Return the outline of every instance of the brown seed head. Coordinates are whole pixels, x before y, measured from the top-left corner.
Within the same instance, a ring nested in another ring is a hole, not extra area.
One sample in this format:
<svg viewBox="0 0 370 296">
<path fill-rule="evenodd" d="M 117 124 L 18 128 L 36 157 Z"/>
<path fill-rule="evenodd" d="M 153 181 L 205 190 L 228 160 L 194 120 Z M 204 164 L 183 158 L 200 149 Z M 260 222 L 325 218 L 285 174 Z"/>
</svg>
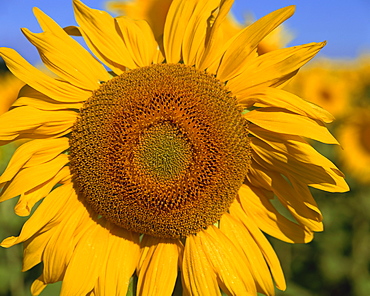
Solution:
<svg viewBox="0 0 370 296">
<path fill-rule="evenodd" d="M 229 208 L 248 171 L 250 156 L 247 123 L 243 118 L 234 98 L 221 82 L 210 75 L 181 64 L 162 64 L 135 69 L 114 78 L 102 85 L 85 104 L 74 127 L 70 142 L 71 169 L 78 189 L 84 200 L 98 213 L 110 221 L 128 230 L 166 238 L 178 238 L 193 234 L 216 222 Z"/>
</svg>

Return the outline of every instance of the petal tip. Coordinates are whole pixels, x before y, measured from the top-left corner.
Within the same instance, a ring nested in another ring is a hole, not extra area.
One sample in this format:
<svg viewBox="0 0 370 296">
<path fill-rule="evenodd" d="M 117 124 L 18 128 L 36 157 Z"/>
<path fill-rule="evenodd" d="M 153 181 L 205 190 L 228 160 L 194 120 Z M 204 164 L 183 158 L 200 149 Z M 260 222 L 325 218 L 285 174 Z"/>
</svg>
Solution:
<svg viewBox="0 0 370 296">
<path fill-rule="evenodd" d="M 14 236 L 10 236 L 10 237 L 5 238 L 0 244 L 1 247 L 8 248 L 14 245 L 17 239 L 18 238 Z"/>
</svg>

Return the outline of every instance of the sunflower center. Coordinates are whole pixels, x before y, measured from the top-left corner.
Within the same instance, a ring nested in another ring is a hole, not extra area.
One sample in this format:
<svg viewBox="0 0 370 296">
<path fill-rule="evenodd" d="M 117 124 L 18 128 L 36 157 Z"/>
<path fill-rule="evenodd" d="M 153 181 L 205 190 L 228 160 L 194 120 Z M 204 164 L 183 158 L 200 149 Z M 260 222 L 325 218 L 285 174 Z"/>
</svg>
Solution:
<svg viewBox="0 0 370 296">
<path fill-rule="evenodd" d="M 233 201 L 248 171 L 250 154 L 247 123 L 241 116 L 241 110 L 237 105 L 235 99 L 222 83 L 213 76 L 184 65 L 176 64 L 161 64 L 131 70 L 106 82 L 87 100 L 73 129 L 70 141 L 70 164 L 74 182 L 80 196 L 91 209 L 111 222 L 128 230 L 164 238 L 179 238 L 196 233 L 217 221 L 226 212 Z"/>
<path fill-rule="evenodd" d="M 134 159 L 136 162 L 139 169 L 147 172 L 151 176 L 159 181 L 165 182 L 176 179 L 186 168 L 189 165 L 191 157 L 191 146 L 189 142 L 174 125 L 168 122 L 164 122 L 153 126 L 144 131 L 139 139 L 138 149 Z"/>
</svg>

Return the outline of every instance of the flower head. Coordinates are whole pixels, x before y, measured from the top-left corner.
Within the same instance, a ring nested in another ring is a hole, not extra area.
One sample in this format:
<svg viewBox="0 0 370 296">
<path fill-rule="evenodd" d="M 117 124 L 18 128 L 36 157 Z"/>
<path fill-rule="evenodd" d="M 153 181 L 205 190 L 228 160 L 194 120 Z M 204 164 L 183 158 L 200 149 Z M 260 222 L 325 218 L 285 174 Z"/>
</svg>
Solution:
<svg viewBox="0 0 370 296">
<path fill-rule="evenodd" d="M 179 270 L 184 295 L 220 295 L 220 289 L 229 295 L 274 294 L 274 283 L 280 289 L 285 289 L 284 277 L 276 255 L 261 231 L 291 243 L 311 241 L 314 231 L 322 231 L 321 214 L 309 190 L 309 186 L 329 191 L 344 191 L 348 189 L 340 171 L 306 142 L 305 137 L 334 145 L 338 143 L 324 126 L 333 119 L 329 113 L 280 88 L 326 44 L 312 43 L 258 55 L 257 49 L 259 42 L 295 12 L 292 6 L 275 11 L 226 39 L 223 33 L 232 1 L 172 1 L 164 24 L 162 41 L 158 41 L 147 22 L 123 17 L 114 18 L 105 12 L 89 8 L 78 0 L 73 0 L 78 27 L 64 30 L 37 8 L 35 14 L 42 28 L 42 33 L 23 32 L 32 44 L 36 46 L 44 63 L 57 77 L 52 77 L 34 68 L 13 50 L 1 47 L 0 53 L 13 73 L 26 83 L 12 109 L 0 117 L 0 142 L 5 143 L 21 138 L 32 139 L 17 150 L 0 180 L 2 188 L 1 201 L 20 196 L 15 212 L 26 217 L 37 202 L 43 199 L 18 236 L 6 238 L 0 245 L 7 247 L 24 242 L 24 271 L 43 261 L 43 274 L 32 285 L 32 293 L 37 296 L 48 283 L 63 281 L 61 295 L 125 295 L 131 276 L 138 277 L 138 295 L 172 295 Z M 275 197 L 291 213 L 291 220 L 279 213 L 271 201 Z M 95 58 L 66 33 L 81 34 Z"/>
</svg>

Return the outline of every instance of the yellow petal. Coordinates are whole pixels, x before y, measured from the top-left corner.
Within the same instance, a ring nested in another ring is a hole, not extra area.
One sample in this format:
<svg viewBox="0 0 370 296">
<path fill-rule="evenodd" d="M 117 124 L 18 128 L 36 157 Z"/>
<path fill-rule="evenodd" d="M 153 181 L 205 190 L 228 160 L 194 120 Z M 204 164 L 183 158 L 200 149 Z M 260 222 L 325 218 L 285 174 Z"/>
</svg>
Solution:
<svg viewBox="0 0 370 296">
<path fill-rule="evenodd" d="M 210 1 L 198 1 L 195 6 L 194 11 L 187 23 L 184 33 L 182 45 L 182 56 L 183 60 L 186 65 L 196 65 L 196 57 L 204 51 L 205 47 L 205 42 L 207 29 L 209 25 L 209 18 L 214 10 L 218 7 L 220 0 L 212 0 Z"/>
<path fill-rule="evenodd" d="M 41 276 L 33 282 L 30 289 L 33 296 L 38 295 L 44 290 L 47 285 L 43 282 L 43 277 Z"/>
<path fill-rule="evenodd" d="M 190 0 L 186 1 L 178 0 L 174 0 L 171 5 L 168 12 L 164 28 L 163 43 L 165 54 L 166 59 L 167 63 L 178 63 L 181 59 L 181 49 L 183 40 L 187 27 L 192 16 L 194 10 L 199 0 Z"/>
<path fill-rule="evenodd" d="M 18 202 L 14 208 L 15 213 L 20 216 L 28 216 L 31 212 L 34 205 L 40 200 L 50 193 L 54 186 L 58 184 L 66 184 L 71 182 L 71 174 L 68 166 L 64 166 L 55 176 L 55 177 L 24 193 L 19 198 Z"/>
<path fill-rule="evenodd" d="M 101 268 L 106 265 L 107 255 L 106 248 L 107 250 L 109 235 L 109 231 L 96 222 L 84 232 L 73 251 L 72 257 L 69 263 L 62 283 L 61 296 L 78 295 L 85 295 L 93 289 L 96 283 Z"/>
<path fill-rule="evenodd" d="M 7 248 L 19 243 L 23 242 L 30 238 L 36 233 L 42 229 L 46 231 L 52 228 L 60 223 L 63 219 L 62 215 L 63 209 L 68 202 L 71 196 L 74 192 L 72 184 L 67 184 L 59 187 L 53 190 L 43 201 L 38 207 L 34 214 L 26 221 L 22 228 L 20 235 L 17 237 L 9 237 L 3 240 L 0 245 L 3 247 Z"/>
<path fill-rule="evenodd" d="M 288 243 L 305 243 L 310 242 L 313 238 L 313 233 L 308 228 L 290 221 L 278 212 L 265 195 L 263 189 L 259 189 L 251 186 L 252 185 L 243 185 L 239 190 L 238 195 L 239 193 L 240 201 L 244 210 L 260 229 L 270 235 Z"/>
<path fill-rule="evenodd" d="M 27 142 L 20 146 L 15 152 L 7 167 L 3 173 L 0 178 L 0 184 L 10 180 L 23 168 L 25 168 L 40 165 L 47 162 L 51 160 L 64 151 L 68 149 L 69 145 L 69 140 L 65 137 L 60 138 L 52 139 L 40 139 Z"/>
<path fill-rule="evenodd" d="M 23 261 L 22 270 L 23 272 L 28 270 L 36 265 L 41 262 L 45 247 L 53 234 L 53 231 L 48 231 L 46 232 L 40 232 L 35 235 L 30 239 L 24 242 L 23 247 Z"/>
<path fill-rule="evenodd" d="M 279 199 L 283 206 L 286 207 L 293 216 L 300 224 L 304 225 L 308 228 L 313 231 L 323 231 L 322 216 L 317 206 L 310 204 L 310 207 L 306 206 L 304 200 L 308 200 L 311 194 L 307 186 L 302 186 L 298 187 L 300 191 L 296 190 L 298 182 L 297 184 L 294 179 L 289 176 L 289 182 L 280 174 L 272 171 L 268 171 L 268 176 L 273 180 L 271 189 Z M 290 182 L 294 182 L 292 186 L 291 187 Z M 313 210 L 313 206 L 315 209 Z"/>
<path fill-rule="evenodd" d="M 304 100 L 293 94 L 283 90 L 270 87 L 266 87 L 268 88 L 259 89 L 255 92 L 250 94 L 246 97 L 242 96 L 237 96 L 238 102 L 241 105 L 246 108 L 256 105 L 259 107 L 272 107 L 283 108 L 295 113 L 317 120 L 324 121 L 322 122 L 328 123 L 332 122 L 334 118 L 330 113 L 320 107 L 316 106 L 309 102 Z"/>
<path fill-rule="evenodd" d="M 312 139 L 329 144 L 339 144 L 333 136 L 328 130 L 325 125 L 309 118 L 305 116 L 289 113 L 279 108 L 271 107 L 267 107 L 254 110 L 245 114 L 244 117 L 249 121 L 267 130 L 274 132 L 283 134 L 296 135 Z"/>
<path fill-rule="evenodd" d="M 222 48 L 219 43 L 220 40 L 223 40 L 222 36 L 223 32 L 221 29 L 222 24 L 224 24 L 227 16 L 230 10 L 234 0 L 221 0 L 219 6 L 218 13 L 215 17 L 212 15 L 212 19 L 214 17 L 214 23 L 208 28 L 209 34 L 207 31 L 206 43 L 205 48 L 203 53 L 197 57 L 197 68 L 200 70 L 204 70 L 208 68 L 215 60 L 218 64 L 221 60 L 222 52 Z M 210 18 L 211 21 L 211 15 Z"/>
<path fill-rule="evenodd" d="M 27 168 L 21 170 L 9 184 L 9 185 L 4 188 L 1 194 L 0 202 L 7 200 L 26 192 L 51 179 L 55 177 L 56 175 L 69 161 L 68 155 L 64 154 L 61 154 L 52 160 L 46 163 L 40 165 Z"/>
<path fill-rule="evenodd" d="M 130 279 L 134 272 L 138 262 L 140 255 L 139 234 L 131 232 L 117 226 L 109 225 L 110 232 L 107 253 L 108 253 L 107 264 L 101 267 L 99 278 L 96 288 L 95 288 L 97 295 L 111 295 L 124 296 L 126 295 Z"/>
<path fill-rule="evenodd" d="M 146 21 L 142 20 L 133 20 L 126 17 L 119 17 L 115 19 L 117 24 L 121 35 L 129 53 L 137 66 L 142 67 L 151 65 L 153 61 L 155 55 L 157 51 L 157 42 L 156 42 L 152 31 L 150 27 Z"/>
<path fill-rule="evenodd" d="M 29 138 L 60 136 L 69 133 L 78 115 L 75 111 L 44 111 L 28 106 L 23 106 L 11 110 L 5 113 L 0 116 L 0 141 L 9 142 L 15 139 L 20 135 L 24 138 L 31 137 Z"/>
<path fill-rule="evenodd" d="M 172 295 L 177 277 L 179 265 L 178 264 L 181 245 L 178 241 L 169 239 L 150 237 L 152 236 L 146 236 L 146 240 L 141 243 L 144 247 L 147 247 L 147 252 L 142 253 L 142 258 L 140 259 L 142 263 L 138 273 L 138 283 L 137 287 L 139 295 L 146 295 L 150 296 L 163 295 Z"/>
<path fill-rule="evenodd" d="M 197 233 L 197 237 L 201 240 L 201 246 L 210 264 L 217 275 L 220 287 L 229 295 L 251 295 L 255 296 L 257 293 L 255 284 L 253 278 L 250 273 L 245 257 L 242 256 L 234 245 L 219 229 L 211 225 L 205 230 Z"/>
<path fill-rule="evenodd" d="M 283 135 L 278 135 L 274 136 L 271 132 L 269 136 L 263 129 L 256 129 L 255 135 L 259 135 L 260 139 L 254 137 L 251 142 L 251 146 L 256 155 L 256 160 L 259 159 L 260 164 L 269 170 L 278 171 L 286 175 L 292 175 L 310 186 L 320 189 L 333 192 L 344 192 L 350 190 L 344 179 L 344 175 L 339 170 L 333 163 L 319 153 L 305 141 L 299 137 Z M 253 133 L 253 127 L 250 132 Z"/>
<path fill-rule="evenodd" d="M 83 103 L 82 102 L 78 103 L 63 103 L 52 99 L 38 91 L 34 89 L 28 85 L 25 85 L 20 91 L 17 99 L 12 105 L 13 107 L 22 106 L 28 106 L 36 108 L 42 110 L 52 110 L 73 109 L 78 110 L 82 107 Z"/>
<path fill-rule="evenodd" d="M 80 26 L 80 30 L 87 44 L 93 53 L 118 75 L 123 73 L 126 67 L 133 69 L 137 67 L 128 50 L 117 30 L 115 19 L 106 12 L 90 8 L 78 0 L 74 0 L 73 2 L 76 21 Z"/>
<path fill-rule="evenodd" d="M 153 63 L 155 64 L 159 64 L 163 63 L 165 59 L 164 54 L 159 48 L 158 48 L 155 53 L 154 57 L 153 58 Z"/>
<path fill-rule="evenodd" d="M 293 47 L 275 50 L 264 54 L 250 61 L 247 68 L 244 68 L 242 73 L 234 78 L 229 80 L 228 85 L 233 94 L 237 96 L 242 95 L 246 96 L 253 87 L 267 87 L 271 86 L 276 87 L 284 83 L 293 76 L 295 75 L 298 70 L 302 66 L 315 56 L 322 47 L 325 46 L 326 42 L 322 42 L 320 43 L 311 43 Z"/>
<path fill-rule="evenodd" d="M 34 8 L 34 13 L 40 24 L 45 30 L 41 33 L 32 33 L 26 29 L 21 29 L 30 42 L 37 48 L 44 63 L 48 68 L 61 78 L 78 87 L 89 90 L 95 90 L 100 86 L 100 82 L 109 80 L 110 76 L 101 64 L 87 51 L 76 41 L 71 37 L 49 17 L 37 8 Z"/>
<path fill-rule="evenodd" d="M 22 271 L 27 270 L 44 260 L 43 277 L 43 283 L 53 283 L 61 279 L 61 275 L 64 273 L 68 260 L 64 262 L 64 252 L 71 254 L 73 250 L 74 246 L 70 247 L 73 240 L 73 233 L 67 232 L 70 228 L 73 232 L 77 224 L 86 210 L 86 209 L 77 198 L 75 195 L 74 198 L 69 200 L 69 201 L 63 209 L 62 208 L 64 221 L 46 231 L 41 230 L 24 242 L 24 254 L 23 267 Z M 53 280 L 50 275 L 50 267 L 55 270 L 61 270 L 56 277 L 55 275 Z M 62 263 L 51 262 L 55 255 Z"/>
<path fill-rule="evenodd" d="M 226 212 L 222 217 L 220 221 L 220 229 L 234 244 L 238 248 L 239 252 L 245 256 L 248 263 L 248 268 L 252 275 L 257 285 L 257 291 L 266 295 L 274 295 L 274 287 L 271 276 L 270 271 L 262 254 L 258 246 L 249 232 L 247 228 L 244 227 L 242 223 Z"/>
<path fill-rule="evenodd" d="M 54 79 L 32 66 L 15 51 L 13 49 L 5 48 L 0 48 L 0 55 L 4 60 L 7 66 L 12 73 L 21 80 L 33 88 L 55 100 L 62 102 L 83 102 L 92 95 L 91 90 L 85 90 L 77 87 L 67 82 Z"/>
<path fill-rule="evenodd" d="M 252 216 L 247 216 L 243 210 L 238 202 L 234 202 L 230 208 L 230 213 L 233 217 L 237 219 L 243 223 L 244 227 L 246 227 L 251 234 L 254 240 L 258 245 L 270 269 L 274 279 L 276 285 L 278 289 L 282 290 L 286 290 L 286 285 L 284 275 L 278 258 L 275 252 L 266 238 L 259 229 L 255 223 L 259 221 L 250 217 Z"/>
<path fill-rule="evenodd" d="M 133 1 L 110 1 L 106 2 L 107 9 L 114 11 L 118 15 L 125 15 L 133 19 L 142 19 L 147 21 L 151 27 L 155 36 L 158 41 L 163 37 L 163 33 L 164 25 L 167 13 L 170 6 L 173 0 L 135 0 Z"/>
<path fill-rule="evenodd" d="M 45 248 L 43 255 L 43 275 L 45 283 L 54 283 L 62 280 L 76 247 L 76 243 L 78 244 L 74 239 L 74 235 L 79 224 L 83 216 L 88 215 L 86 208 L 78 198 L 76 194 L 72 194 L 64 212 L 63 219 L 59 225 L 50 230 L 53 234 Z"/>
<path fill-rule="evenodd" d="M 296 6 L 287 6 L 289 7 L 282 8 L 271 13 L 262 18 L 245 28 L 231 44 L 224 53 L 220 66 L 217 73 L 217 78 L 223 81 L 226 81 L 240 74 L 244 69 L 248 67 L 249 55 L 256 50 L 259 43 L 265 37 L 273 30 L 280 25 L 280 24 L 293 15 Z"/>
<path fill-rule="evenodd" d="M 212 267 L 206 258 L 206 257 L 201 246 L 201 239 L 194 235 L 191 235 L 186 238 L 183 263 L 182 267 L 182 271 L 183 285 L 184 295 L 189 296 L 214 296 L 221 295 L 219 287 L 216 278 L 216 273 L 214 272 Z"/>
</svg>

